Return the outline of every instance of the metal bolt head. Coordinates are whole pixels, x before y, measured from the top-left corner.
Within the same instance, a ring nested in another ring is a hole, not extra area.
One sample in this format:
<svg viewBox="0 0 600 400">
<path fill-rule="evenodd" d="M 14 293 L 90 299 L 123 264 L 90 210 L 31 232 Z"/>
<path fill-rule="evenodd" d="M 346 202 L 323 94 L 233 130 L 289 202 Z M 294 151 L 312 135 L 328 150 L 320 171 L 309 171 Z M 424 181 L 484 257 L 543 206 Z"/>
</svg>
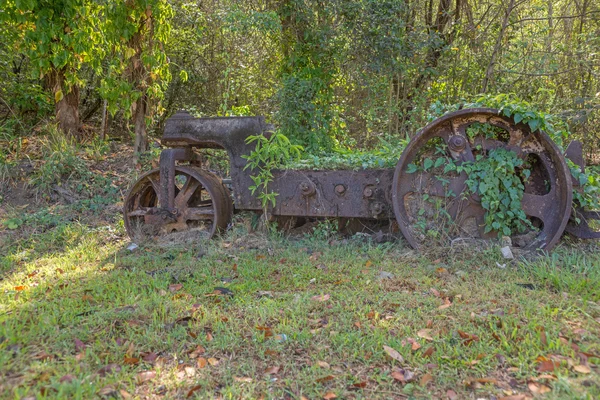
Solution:
<svg viewBox="0 0 600 400">
<path fill-rule="evenodd" d="M 336 193 L 341 195 L 342 194 L 346 191 L 346 189 L 343 184 L 339 184 L 335 186 L 335 189 Z"/>
<path fill-rule="evenodd" d="M 463 136 L 459 135 L 454 135 L 449 139 L 448 143 L 448 147 L 449 147 L 451 151 L 457 152 L 461 152 L 462 151 L 466 148 L 466 144 L 467 144 L 466 140 Z"/>
<path fill-rule="evenodd" d="M 364 189 L 363 193 L 364 197 L 368 198 L 373 196 L 373 189 L 370 187 L 368 187 Z"/>
</svg>

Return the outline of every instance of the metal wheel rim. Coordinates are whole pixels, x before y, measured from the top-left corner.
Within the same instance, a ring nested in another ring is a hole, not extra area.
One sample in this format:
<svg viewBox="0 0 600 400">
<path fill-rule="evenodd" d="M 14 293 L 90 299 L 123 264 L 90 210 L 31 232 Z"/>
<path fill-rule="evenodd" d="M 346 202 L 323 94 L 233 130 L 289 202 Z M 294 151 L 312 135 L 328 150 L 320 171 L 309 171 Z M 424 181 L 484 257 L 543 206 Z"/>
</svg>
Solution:
<svg viewBox="0 0 600 400">
<path fill-rule="evenodd" d="M 212 211 L 212 217 L 209 229 L 205 230 L 207 238 L 211 238 L 226 229 L 231 219 L 233 208 L 228 191 L 222 184 L 218 178 L 211 173 L 196 168 L 183 166 L 175 166 L 175 176 L 186 176 L 186 180 L 182 187 L 188 184 L 194 184 L 191 179 L 200 185 L 194 189 L 185 203 L 188 209 L 180 210 L 183 214 L 189 211 L 189 202 L 198 199 L 194 199 L 205 190 L 212 202 L 201 208 L 210 207 Z M 154 169 L 142 175 L 131 188 L 126 197 L 123 210 L 124 222 L 127 233 L 133 239 L 137 238 L 140 234 L 138 227 L 146 223 L 138 224 L 142 219 L 143 215 L 130 215 L 138 207 L 158 207 L 158 186 L 160 175 L 159 169 Z M 170 232 L 161 231 L 167 224 L 158 233 L 150 235 L 141 233 L 143 237 L 163 235 Z M 176 231 L 184 231 L 193 229 L 185 229 L 181 224 Z M 146 205 L 140 206 L 142 196 Z M 134 219 L 138 222 L 137 226 L 134 226 Z M 136 207 L 136 197 L 139 201 Z M 182 215 L 181 220 L 186 218 Z M 199 200 L 205 203 L 206 200 Z"/>
<path fill-rule="evenodd" d="M 410 227 L 410 220 L 405 207 L 406 185 L 411 184 L 407 176 L 406 168 L 415 158 L 419 149 L 427 143 L 431 138 L 454 135 L 462 133 L 454 131 L 453 121 L 467 121 L 488 123 L 492 120 L 492 125 L 499 123 L 512 127 L 513 130 L 521 132 L 523 143 L 531 142 L 541 145 L 551 160 L 555 179 L 552 183 L 553 199 L 556 211 L 553 220 L 544 221 L 544 228 L 529 247 L 549 250 L 553 248 L 560 238 L 570 216 L 572 196 L 572 186 L 569 169 L 561 152 L 557 146 L 546 133 L 539 131 L 532 133 L 527 125 L 521 123 L 516 125 L 513 120 L 500 114 L 498 110 L 486 108 L 460 110 L 446 115 L 434 121 L 421 130 L 410 142 L 402 154 L 395 170 L 392 187 L 392 201 L 397 222 L 404 236 L 412 247 L 419 248 L 421 243 L 415 236 Z M 532 197 L 524 195 L 522 205 L 526 215 L 540 213 L 530 207 Z M 445 129 L 447 134 L 439 135 Z"/>
</svg>

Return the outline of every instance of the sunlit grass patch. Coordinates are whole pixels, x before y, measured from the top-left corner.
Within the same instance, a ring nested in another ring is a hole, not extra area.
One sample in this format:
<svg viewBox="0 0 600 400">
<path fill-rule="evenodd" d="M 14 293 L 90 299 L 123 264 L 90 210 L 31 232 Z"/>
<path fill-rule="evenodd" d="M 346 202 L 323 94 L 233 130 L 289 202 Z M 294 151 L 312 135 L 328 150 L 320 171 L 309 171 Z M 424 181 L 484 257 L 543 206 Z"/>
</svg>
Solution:
<svg viewBox="0 0 600 400">
<path fill-rule="evenodd" d="M 325 241 L 309 238 L 294 240 L 237 232 L 211 242 L 166 245 L 143 243 L 131 252 L 121 227 L 92 228 L 79 222 L 64 223 L 6 248 L 0 261 L 3 270 L 0 334 L 0 363 L 4 377 L 2 392 L 16 398 L 32 395 L 65 398 L 92 398 L 98 394 L 135 397 L 264 398 L 321 398 L 331 392 L 340 398 L 443 397 L 452 389 L 461 397 L 494 395 L 498 397 L 548 388 L 553 398 L 582 398 L 598 396 L 597 358 L 581 359 L 581 354 L 599 354 L 600 334 L 596 287 L 598 257 L 592 252 L 560 250 L 555 255 L 501 267 L 497 248 L 471 254 L 451 255 L 433 260 L 418 255 L 400 242 L 377 245 L 358 238 Z M 394 348 L 404 361 L 389 358 L 383 346 Z M 552 361 L 553 371 L 539 371 L 545 360 Z M 589 374 L 573 369 L 582 365 L 589 368 Z"/>
</svg>

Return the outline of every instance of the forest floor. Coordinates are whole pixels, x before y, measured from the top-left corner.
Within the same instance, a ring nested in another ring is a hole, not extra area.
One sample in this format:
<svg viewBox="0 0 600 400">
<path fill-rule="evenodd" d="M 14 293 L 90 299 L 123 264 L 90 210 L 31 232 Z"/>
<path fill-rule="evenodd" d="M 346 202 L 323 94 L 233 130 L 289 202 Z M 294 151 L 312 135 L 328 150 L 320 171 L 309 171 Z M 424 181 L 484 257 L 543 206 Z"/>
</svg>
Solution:
<svg viewBox="0 0 600 400">
<path fill-rule="evenodd" d="M 600 244 L 565 239 L 551 255 L 506 262 L 496 246 L 478 250 L 456 249 L 419 255 L 402 240 L 379 244 L 364 234 L 345 238 L 318 224 L 311 234 L 293 236 L 251 231 L 248 216 L 237 214 L 231 231 L 213 241 L 203 242 L 179 235 L 131 248 L 120 215 L 123 193 L 136 174 L 129 155 L 121 149 L 114 156 L 85 161 L 87 167 L 115 190 L 98 187 L 98 194 L 79 199 L 77 187 L 84 182 L 73 179 L 43 194 L 23 184 L 31 168 L 21 165 L 22 177 L 3 182 L 0 215 L 0 398 L 238 398 L 323 399 L 364 398 L 525 399 L 532 398 L 589 399 L 600 397 Z"/>
</svg>

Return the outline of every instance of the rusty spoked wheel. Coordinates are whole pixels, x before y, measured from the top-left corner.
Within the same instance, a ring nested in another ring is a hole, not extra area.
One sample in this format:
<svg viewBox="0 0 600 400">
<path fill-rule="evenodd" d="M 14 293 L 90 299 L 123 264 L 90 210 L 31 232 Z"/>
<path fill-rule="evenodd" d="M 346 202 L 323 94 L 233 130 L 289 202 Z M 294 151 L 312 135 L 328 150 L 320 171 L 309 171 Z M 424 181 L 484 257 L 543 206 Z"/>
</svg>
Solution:
<svg viewBox="0 0 600 400">
<path fill-rule="evenodd" d="M 521 207 L 528 221 L 526 229 L 511 235 L 513 245 L 521 248 L 550 250 L 558 241 L 569 219 L 572 199 L 572 185 L 569 171 L 564 158 L 555 143 L 542 131 L 531 132 L 527 124 L 517 123 L 493 109 L 479 108 L 462 110 L 448 114 L 429 124 L 414 137 L 403 152 L 395 171 L 393 180 L 392 199 L 395 215 L 400 228 L 408 242 L 415 248 L 423 248 L 431 242 L 438 240 L 445 244 L 457 239 L 493 239 L 499 237 L 498 231 L 486 229 L 486 210 L 483 205 L 479 191 L 471 192 L 467 183 L 468 175 L 445 167 L 449 164 L 458 165 L 484 160 L 494 151 L 500 148 L 513 152 L 515 156 L 523 160 L 523 165 L 514 171 L 524 188 L 521 200 Z M 511 192 L 509 199 L 516 199 Z"/>
<path fill-rule="evenodd" d="M 174 232 L 193 231 L 208 239 L 225 230 L 231 220 L 233 212 L 232 200 L 228 190 L 214 174 L 196 168 L 178 165 L 175 169 L 175 190 L 174 209 L 170 212 L 162 207 L 159 200 L 160 173 L 158 169 L 152 170 L 140 177 L 127 195 L 124 206 L 124 221 L 127 232 L 132 239 L 139 240 Z"/>
</svg>

